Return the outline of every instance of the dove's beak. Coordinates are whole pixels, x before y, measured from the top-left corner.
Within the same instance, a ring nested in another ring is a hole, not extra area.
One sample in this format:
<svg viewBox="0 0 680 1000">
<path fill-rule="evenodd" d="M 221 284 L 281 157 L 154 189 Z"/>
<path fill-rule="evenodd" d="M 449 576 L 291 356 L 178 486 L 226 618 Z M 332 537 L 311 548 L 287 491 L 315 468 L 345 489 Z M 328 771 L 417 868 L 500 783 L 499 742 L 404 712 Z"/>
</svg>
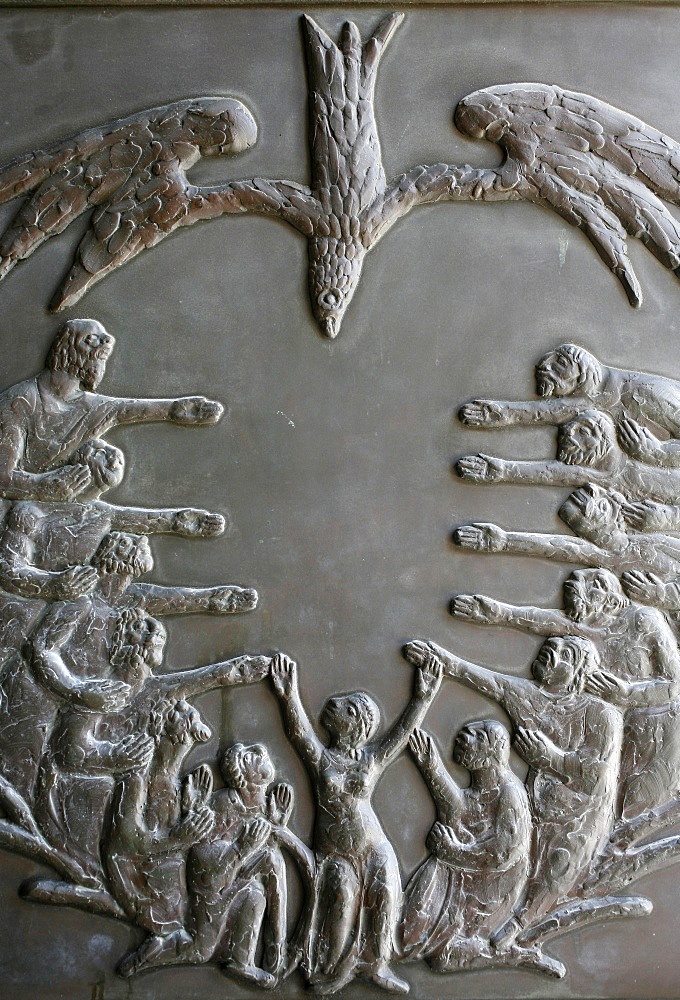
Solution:
<svg viewBox="0 0 680 1000">
<path fill-rule="evenodd" d="M 328 339 L 333 339 L 339 334 L 340 322 L 338 318 L 333 316 L 327 316 L 319 321 L 322 332 Z"/>
</svg>

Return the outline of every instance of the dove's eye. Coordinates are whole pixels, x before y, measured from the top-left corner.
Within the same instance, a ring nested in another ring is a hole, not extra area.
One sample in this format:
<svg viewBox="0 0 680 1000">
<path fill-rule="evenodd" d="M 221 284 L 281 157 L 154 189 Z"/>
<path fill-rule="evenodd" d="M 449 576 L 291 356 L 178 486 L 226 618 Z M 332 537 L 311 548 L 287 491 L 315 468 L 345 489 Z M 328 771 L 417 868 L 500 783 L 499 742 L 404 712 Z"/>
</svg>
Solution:
<svg viewBox="0 0 680 1000">
<path fill-rule="evenodd" d="M 318 299 L 320 305 L 325 308 L 330 309 L 336 308 L 340 303 L 340 295 L 336 290 L 331 289 L 321 293 Z"/>
</svg>

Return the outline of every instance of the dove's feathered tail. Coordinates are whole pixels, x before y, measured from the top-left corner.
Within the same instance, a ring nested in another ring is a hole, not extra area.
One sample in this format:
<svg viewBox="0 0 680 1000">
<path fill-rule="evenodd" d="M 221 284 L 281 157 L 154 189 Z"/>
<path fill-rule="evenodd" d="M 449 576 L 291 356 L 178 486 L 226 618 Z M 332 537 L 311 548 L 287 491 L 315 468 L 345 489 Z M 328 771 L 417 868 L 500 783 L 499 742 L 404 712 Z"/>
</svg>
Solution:
<svg viewBox="0 0 680 1000">
<path fill-rule="evenodd" d="M 380 58 L 394 32 L 404 18 L 402 14 L 392 14 L 382 22 L 363 47 L 357 27 L 352 21 L 344 23 L 338 45 L 308 16 L 303 17 L 309 79 L 309 105 L 312 176 L 311 190 L 321 204 L 321 211 L 309 244 L 309 278 L 312 307 L 323 332 L 332 338 L 337 335 L 342 317 L 353 295 L 360 276 L 365 250 L 361 228 L 362 215 L 384 192 L 385 180 L 374 110 L 374 88 Z"/>
</svg>

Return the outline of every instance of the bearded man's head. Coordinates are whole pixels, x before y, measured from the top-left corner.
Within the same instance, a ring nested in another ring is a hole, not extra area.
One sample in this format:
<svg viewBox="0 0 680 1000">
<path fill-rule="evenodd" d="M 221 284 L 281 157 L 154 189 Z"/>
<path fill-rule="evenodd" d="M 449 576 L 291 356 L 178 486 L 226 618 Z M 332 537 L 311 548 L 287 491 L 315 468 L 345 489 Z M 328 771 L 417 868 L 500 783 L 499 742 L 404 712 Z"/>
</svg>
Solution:
<svg viewBox="0 0 680 1000">
<path fill-rule="evenodd" d="M 95 390 L 104 377 L 107 362 L 113 350 L 115 340 L 98 321 L 90 319 L 70 319 L 60 328 L 51 347 L 46 360 L 46 368 L 52 371 L 61 371 L 79 380 L 82 389 L 89 391 Z"/>
</svg>

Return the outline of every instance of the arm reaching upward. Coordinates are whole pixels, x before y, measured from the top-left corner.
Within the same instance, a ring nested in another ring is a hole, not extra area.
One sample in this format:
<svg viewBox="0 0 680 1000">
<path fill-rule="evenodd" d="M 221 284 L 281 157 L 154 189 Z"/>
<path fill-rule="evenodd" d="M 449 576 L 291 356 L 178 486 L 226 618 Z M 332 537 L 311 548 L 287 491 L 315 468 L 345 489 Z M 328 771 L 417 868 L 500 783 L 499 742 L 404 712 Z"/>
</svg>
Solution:
<svg viewBox="0 0 680 1000">
<path fill-rule="evenodd" d="M 462 791 L 453 780 L 446 769 L 432 737 L 421 729 L 416 728 L 409 739 L 409 747 L 436 806 L 438 815 L 443 820 L 450 822 L 452 812 L 462 805 Z"/>
<path fill-rule="evenodd" d="M 414 680 L 414 695 L 397 723 L 380 739 L 371 746 L 378 767 L 386 767 L 405 747 L 415 728 L 420 725 L 441 684 L 442 672 L 442 664 L 436 656 L 424 656 L 418 664 L 412 660 L 417 668 Z"/>
<path fill-rule="evenodd" d="M 460 658 L 432 642 L 414 640 L 405 646 L 405 654 L 410 661 L 417 664 L 431 657 L 436 658 L 441 665 L 444 675 L 458 680 L 502 705 L 514 721 L 526 719 L 527 710 L 531 708 L 539 695 L 536 684 L 526 679 L 498 673 Z"/>
<path fill-rule="evenodd" d="M 311 775 L 315 777 L 317 773 L 322 754 L 326 748 L 317 736 L 300 698 L 297 677 L 297 664 L 284 654 L 279 653 L 273 658 L 270 674 L 274 688 L 279 700 L 287 735 Z"/>
</svg>

